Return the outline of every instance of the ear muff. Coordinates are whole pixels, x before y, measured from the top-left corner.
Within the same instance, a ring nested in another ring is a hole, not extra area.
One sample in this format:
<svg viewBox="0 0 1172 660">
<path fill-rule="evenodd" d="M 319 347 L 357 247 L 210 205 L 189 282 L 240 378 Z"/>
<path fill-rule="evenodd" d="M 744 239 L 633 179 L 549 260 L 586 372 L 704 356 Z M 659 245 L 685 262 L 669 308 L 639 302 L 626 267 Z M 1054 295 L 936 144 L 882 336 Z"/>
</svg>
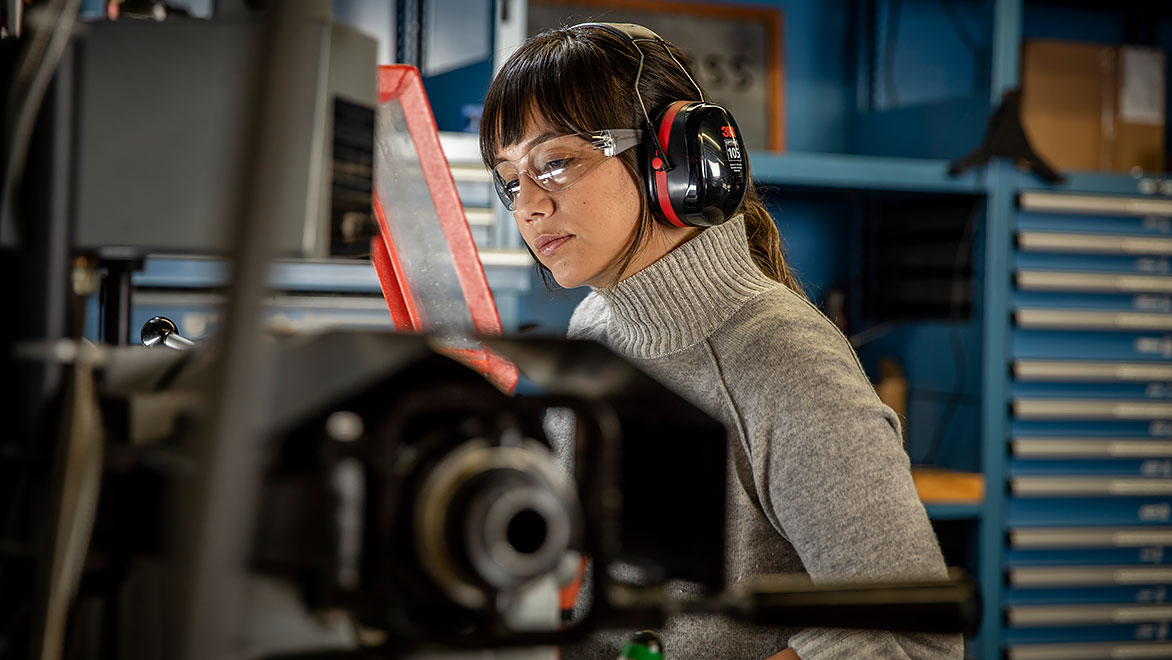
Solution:
<svg viewBox="0 0 1172 660">
<path fill-rule="evenodd" d="M 657 111 L 654 119 L 646 116 L 649 132 L 643 151 L 643 168 L 651 213 L 663 222 L 679 227 L 711 227 L 727 221 L 740 206 L 746 194 L 749 174 L 747 156 L 739 130 L 731 114 L 722 106 L 704 101 L 702 90 L 696 86 L 701 101 L 675 101 Z M 622 23 L 583 23 L 574 27 L 598 26 L 626 40 L 640 55 L 640 75 L 644 54 L 638 42 L 657 42 L 667 50 L 667 43 L 654 32 L 640 25 Z M 637 75 L 634 89 L 642 103 Z M 686 69 L 676 60 L 681 70 L 695 86 Z"/>
<path fill-rule="evenodd" d="M 712 103 L 692 101 L 677 101 L 660 110 L 652 124 L 657 138 L 667 157 L 666 162 L 660 157 L 651 141 L 645 146 L 644 172 L 650 206 L 654 215 L 663 221 L 678 227 L 708 227 L 718 225 L 729 219 L 741 205 L 747 192 L 748 166 L 744 145 L 737 125 L 731 114 L 724 107 Z"/>
</svg>

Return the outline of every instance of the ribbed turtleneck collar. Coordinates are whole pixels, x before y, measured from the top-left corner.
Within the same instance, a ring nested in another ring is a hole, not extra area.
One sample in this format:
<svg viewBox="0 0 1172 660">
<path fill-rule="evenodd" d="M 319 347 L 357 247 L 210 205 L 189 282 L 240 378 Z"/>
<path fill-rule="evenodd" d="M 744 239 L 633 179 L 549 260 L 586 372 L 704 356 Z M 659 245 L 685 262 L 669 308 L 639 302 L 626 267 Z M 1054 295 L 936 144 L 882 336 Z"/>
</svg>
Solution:
<svg viewBox="0 0 1172 660">
<path fill-rule="evenodd" d="M 636 358 L 653 358 L 687 348 L 706 338 L 755 295 L 777 285 L 757 268 L 749 252 L 743 216 L 737 216 L 720 226 L 709 228 L 646 268 L 613 286 L 597 290 L 608 301 L 611 314 L 607 333 L 609 343 L 617 350 Z"/>
</svg>

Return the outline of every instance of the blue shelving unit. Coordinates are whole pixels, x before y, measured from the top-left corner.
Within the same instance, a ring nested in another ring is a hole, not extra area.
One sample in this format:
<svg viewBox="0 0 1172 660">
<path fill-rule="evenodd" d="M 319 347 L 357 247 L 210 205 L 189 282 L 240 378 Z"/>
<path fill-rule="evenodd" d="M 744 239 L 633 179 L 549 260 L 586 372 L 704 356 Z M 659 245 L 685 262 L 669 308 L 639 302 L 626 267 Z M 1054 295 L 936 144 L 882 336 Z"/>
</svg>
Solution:
<svg viewBox="0 0 1172 660">
<path fill-rule="evenodd" d="M 1064 184 L 1051 185 L 1003 160 L 956 178 L 947 176 L 947 160 L 857 153 L 788 152 L 752 154 L 755 179 L 782 190 L 843 191 L 978 195 L 984 199 L 979 309 L 982 362 L 980 381 L 980 467 L 986 481 L 987 496 L 980 505 L 928 505 L 929 516 L 938 521 L 974 521 L 977 529 L 976 571 L 984 595 L 983 626 L 967 651 L 975 658 L 1059 657 L 1073 648 L 1064 644 L 1090 644 L 1107 656 L 1114 652 L 1132 653 L 1137 657 L 1169 657 L 1172 647 L 1166 644 L 1167 608 L 1149 608 L 1147 625 L 1095 628 L 1091 637 L 1077 635 L 1078 626 L 1029 624 L 1029 617 L 1095 617 L 1083 610 L 1049 612 L 1050 603 L 1133 603 L 1112 592 L 1060 589 L 1053 594 L 1012 586 L 1031 551 L 1014 550 L 1011 532 L 1028 519 L 1062 520 L 1078 509 L 1097 516 L 1088 525 L 1125 524 L 1129 515 L 1159 517 L 1172 503 L 1156 495 L 1134 502 L 1112 497 L 1075 500 L 1028 498 L 1012 489 L 1056 487 L 1084 477 L 1081 464 L 1043 461 L 1042 477 L 1020 474 L 1023 463 L 1010 461 L 1011 438 L 1031 422 L 1015 421 L 1010 410 L 1015 397 L 1039 388 L 1067 398 L 1083 390 L 1108 397 L 1107 387 L 1084 384 L 1059 391 L 1053 386 L 1014 382 L 1015 317 L 1024 307 L 1050 313 L 1033 316 L 1045 324 L 1072 318 L 1051 313 L 1068 306 L 1073 295 L 1100 313 L 1074 320 L 1082 334 L 1057 331 L 1059 335 L 1084 337 L 1086 346 L 1096 347 L 1107 315 L 1130 314 L 1123 322 L 1139 325 L 1137 332 L 1154 334 L 1167 310 L 1132 309 L 1134 303 L 1103 292 L 1037 293 L 1015 289 L 1014 267 L 1062 275 L 1068 272 L 1154 276 L 1164 254 L 1070 258 L 1059 252 L 1015 254 L 1019 217 L 1024 228 L 1036 223 L 1036 215 L 1019 213 L 1019 196 L 1024 193 L 1051 192 L 1116 199 L 1122 196 L 1172 199 L 1172 175 L 1067 171 Z M 993 0 L 986 4 L 991 17 L 989 109 L 996 107 L 1004 90 L 1018 86 L 1023 36 L 1056 36 L 1055 19 L 1072 10 L 1073 38 L 1124 39 L 1088 19 L 1088 12 L 1124 13 L 1145 7 L 1142 3 L 1080 2 L 1073 7 L 1021 0 Z M 1118 561 L 1125 554 L 1137 563 L 1161 553 L 1172 539 L 1151 539 L 1146 547 L 1051 552 L 1045 560 L 1059 566 Z M 1172 422 L 1155 418 L 1150 429 L 1102 428 L 1103 422 L 1080 422 L 1065 430 L 1094 434 L 1145 435 L 1172 427 Z M 1096 466 L 1098 470 L 1158 468 L 1151 456 Z M 1153 472 L 1124 484 L 1121 474 L 1102 478 L 1118 485 L 1154 488 L 1153 481 L 1169 479 Z M 1167 587 L 1148 585 L 1127 596 L 1162 603 Z M 1153 384 L 1111 386 L 1137 392 L 1151 394 Z M 1042 598 L 1032 608 L 1009 604 L 1009 599 Z M 1059 216 L 1071 231 L 1091 221 Z M 1111 236 L 1117 226 L 1084 229 L 1092 235 Z M 1166 8 L 1161 33 L 1167 42 L 1172 32 Z M 1040 378 L 1054 378 L 1055 366 L 1042 363 Z M 1134 451 L 1165 451 L 1163 444 L 1151 442 Z M 1028 451 L 1047 451 L 1045 442 L 1028 447 Z M 1051 344 L 1061 339 L 1050 326 Z M 1157 362 L 1168 358 L 1148 355 Z"/>
<path fill-rule="evenodd" d="M 1119 579 L 1138 580 L 1150 558 L 1163 555 L 1170 539 L 1128 531 L 1130 525 L 1156 525 L 1170 502 L 1156 493 L 1143 497 L 1126 497 L 1132 489 L 1159 491 L 1172 486 L 1156 469 L 1163 443 L 1150 436 L 1165 427 L 1148 396 L 1163 393 L 1166 383 L 1126 382 L 1165 358 L 1145 354 L 1146 367 L 1109 368 L 1096 357 L 1108 346 L 1124 341 L 1114 358 L 1103 352 L 1101 360 L 1124 360 L 1139 340 L 1122 338 L 1128 326 L 1160 337 L 1161 311 L 1135 308 L 1133 297 L 1085 287 L 1112 285 L 1095 279 L 1132 276 L 1161 257 L 1109 255 L 1120 234 L 1149 239 L 1153 234 L 1125 212 L 1078 214 L 1020 209 L 1024 194 L 1055 193 L 1108 202 L 1137 197 L 1158 198 L 1167 193 L 1166 174 L 1132 176 L 1126 173 L 1066 172 L 1066 182 L 1054 186 L 1000 162 L 989 168 L 984 296 L 983 459 L 987 497 L 981 515 L 980 570 L 985 622 L 971 652 L 978 658 L 995 659 L 1082 657 L 1170 657 L 1164 589 L 1159 576 L 1145 574 L 1157 583 L 1111 587 Z M 1040 37 L 1119 42 L 1126 36 L 1113 30 L 1129 12 L 1149 11 L 1149 23 L 1162 10 L 1162 38 L 1167 43 L 1170 13 L 1152 3 L 1102 2 L 1060 3 L 997 0 L 991 98 L 1018 84 L 1022 38 Z M 1023 238 L 1027 232 L 1042 237 L 1062 232 L 1102 237 L 1099 245 L 1061 237 L 1051 245 Z M 1055 358 L 1022 363 L 1023 351 L 1035 350 Z M 1112 625 L 1125 610 L 1138 622 L 1128 626 Z M 1135 420 L 1126 410 L 1130 405 L 1154 419 Z M 1088 460 L 1062 460 L 1064 450 L 1084 454 Z M 1097 407 L 1110 412 L 1098 417 L 1090 412 Z M 1022 274 L 1043 273 L 1041 281 Z"/>
<path fill-rule="evenodd" d="M 986 191 L 982 171 L 970 171 L 955 177 L 948 175 L 949 162 L 945 160 L 846 154 L 793 152 L 789 153 L 751 152 L 750 161 L 754 178 L 757 182 L 785 187 L 851 190 L 874 190 L 982 194 Z"/>
<path fill-rule="evenodd" d="M 1024 550 L 1015 546 L 1015 531 L 1034 523 L 1052 527 L 1082 515 L 1092 528 L 1121 524 L 1126 539 L 1128 520 L 1159 527 L 1172 499 L 1158 494 L 1130 499 L 1107 494 L 1113 486 L 1160 489 L 1169 476 L 1158 473 L 1158 459 L 1142 453 L 1168 451 L 1167 443 L 1155 439 L 1172 425 L 1163 418 L 1134 422 L 1075 421 L 1050 428 L 1029 426 L 1043 423 L 1013 417 L 1012 404 L 1023 397 L 1042 396 L 1041 402 L 1081 396 L 1141 401 L 1168 390 L 1169 383 L 1047 385 L 1013 380 L 1014 355 L 1033 334 L 1049 332 L 1045 347 L 1056 352 L 1067 338 L 1084 342 L 1072 349 L 1084 353 L 1110 344 L 1113 334 L 1094 324 L 1108 322 L 1103 315 L 1129 314 L 1125 322 L 1141 326 L 1125 342 L 1130 348 L 1146 334 L 1172 340 L 1167 329 L 1156 330 L 1167 310 L 1135 309 L 1132 299 L 1097 291 L 1037 293 L 1015 286 L 1014 268 L 1047 272 L 1160 276 L 1144 271 L 1166 257 L 1148 255 L 1071 257 L 1060 252 L 1017 253 L 1017 230 L 1037 224 L 1038 214 L 1019 212 L 1019 197 L 1024 193 L 1049 192 L 1114 199 L 1125 196 L 1172 200 L 1172 175 L 1067 171 L 1064 184 L 1051 185 L 1003 160 L 956 178 L 947 176 L 948 160 L 864 153 L 797 152 L 782 154 L 752 153 L 755 179 L 783 191 L 821 191 L 831 198 L 837 191 L 977 195 L 984 199 L 979 300 L 981 362 L 980 466 L 986 481 L 986 501 L 977 505 L 928 505 L 929 516 L 938 521 L 974 521 L 977 531 L 976 571 L 983 593 L 983 626 L 967 651 L 972 657 L 990 660 L 1061 656 L 1081 643 L 1085 652 L 1132 653 L 1128 657 L 1172 657 L 1172 646 L 1167 643 L 1168 608 L 1150 608 L 1136 615 L 1149 618 L 1135 626 L 1075 626 L 1068 622 L 1114 616 L 1114 610 L 1090 614 L 1088 604 L 1165 603 L 1172 587 L 1154 583 L 1120 596 L 1122 587 L 1026 589 L 1016 582 L 1026 575 L 1045 580 L 1045 572 L 1029 573 L 1037 562 L 1059 568 L 1104 564 L 1141 565 L 1163 555 L 1172 538 L 1141 538 L 1142 547 L 1088 547 L 1075 550 Z M 1064 37 L 1056 23 L 1071 11 L 1069 38 L 1122 42 L 1126 35 L 1110 26 L 1123 20 L 1094 20 L 1096 15 L 1148 10 L 1160 16 L 1159 38 L 1172 42 L 1172 8 L 1137 2 L 1031 2 L 1027 0 L 991 0 L 986 3 L 991 28 L 988 109 L 996 108 L 1004 90 L 1019 86 L 1023 37 Z M 1056 429 L 1076 436 L 1076 449 L 1088 451 L 1095 435 L 1118 434 L 1136 457 L 1103 465 L 1037 459 L 1030 463 L 1011 458 L 1014 437 L 1042 434 L 1020 451 L 1052 451 L 1045 434 Z M 1053 327 L 1053 313 L 1036 316 L 1047 329 L 1023 332 L 1015 328 L 1015 312 L 1064 310 L 1077 297 L 1079 307 L 1098 312 L 1076 320 L 1075 332 Z M 1066 488 L 1079 482 L 1094 491 L 1082 498 L 1029 497 L 1029 488 Z M 1096 221 L 1068 216 L 1043 217 L 1046 222 L 1064 224 L 1070 231 Z M 1096 236 L 1118 235 L 1118 226 L 1104 224 L 1084 230 Z M 1056 378 L 1054 365 L 1043 364 L 1040 379 Z M 1146 355 L 1147 363 L 1168 361 L 1167 355 Z M 1162 229 L 1131 232 L 1142 238 Z M 1059 602 L 1076 609 L 1050 611 Z M 1103 472 L 1099 477 L 1087 477 L 1087 470 Z"/>
</svg>

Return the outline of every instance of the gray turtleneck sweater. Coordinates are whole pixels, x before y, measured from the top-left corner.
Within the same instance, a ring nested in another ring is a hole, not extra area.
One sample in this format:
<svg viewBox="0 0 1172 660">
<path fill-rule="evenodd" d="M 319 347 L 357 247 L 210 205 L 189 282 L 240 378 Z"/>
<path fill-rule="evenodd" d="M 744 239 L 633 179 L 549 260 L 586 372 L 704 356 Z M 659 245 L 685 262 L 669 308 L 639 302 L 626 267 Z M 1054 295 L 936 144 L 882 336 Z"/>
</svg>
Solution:
<svg viewBox="0 0 1172 660">
<path fill-rule="evenodd" d="M 727 425 L 730 433 L 729 507 L 726 566 L 730 584 L 760 573 L 804 572 L 817 582 L 945 577 L 946 570 L 939 547 L 912 481 L 896 415 L 879 400 L 845 337 L 820 311 L 785 286 L 762 275 L 749 254 L 743 217 L 707 230 L 616 286 L 593 291 L 577 306 L 570 323 L 569 336 L 599 340 Z M 895 659 L 962 658 L 961 635 L 904 634 L 824 628 L 798 630 L 750 628 L 711 618 L 676 617 L 663 633 L 667 660 L 722 658 L 761 660 L 791 645 L 803 660 L 840 658 Z M 614 658 L 619 649 L 610 635 L 577 648 L 563 648 L 563 658 Z"/>
</svg>

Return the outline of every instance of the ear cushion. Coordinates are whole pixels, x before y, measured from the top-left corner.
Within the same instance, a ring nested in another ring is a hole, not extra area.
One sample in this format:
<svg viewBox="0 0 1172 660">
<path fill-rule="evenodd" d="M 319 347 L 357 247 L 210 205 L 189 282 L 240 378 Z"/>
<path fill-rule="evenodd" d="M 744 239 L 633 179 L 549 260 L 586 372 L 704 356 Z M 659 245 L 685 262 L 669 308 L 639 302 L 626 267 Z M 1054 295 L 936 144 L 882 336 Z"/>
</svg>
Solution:
<svg viewBox="0 0 1172 660">
<path fill-rule="evenodd" d="M 661 109 L 653 122 L 653 128 L 667 159 L 663 160 L 652 142 L 648 141 L 644 169 L 649 201 L 653 214 L 662 221 L 677 227 L 708 227 L 723 223 L 738 211 L 747 191 L 748 164 L 743 142 L 732 115 L 723 107 L 712 103 L 689 101 L 676 101 Z"/>
</svg>

